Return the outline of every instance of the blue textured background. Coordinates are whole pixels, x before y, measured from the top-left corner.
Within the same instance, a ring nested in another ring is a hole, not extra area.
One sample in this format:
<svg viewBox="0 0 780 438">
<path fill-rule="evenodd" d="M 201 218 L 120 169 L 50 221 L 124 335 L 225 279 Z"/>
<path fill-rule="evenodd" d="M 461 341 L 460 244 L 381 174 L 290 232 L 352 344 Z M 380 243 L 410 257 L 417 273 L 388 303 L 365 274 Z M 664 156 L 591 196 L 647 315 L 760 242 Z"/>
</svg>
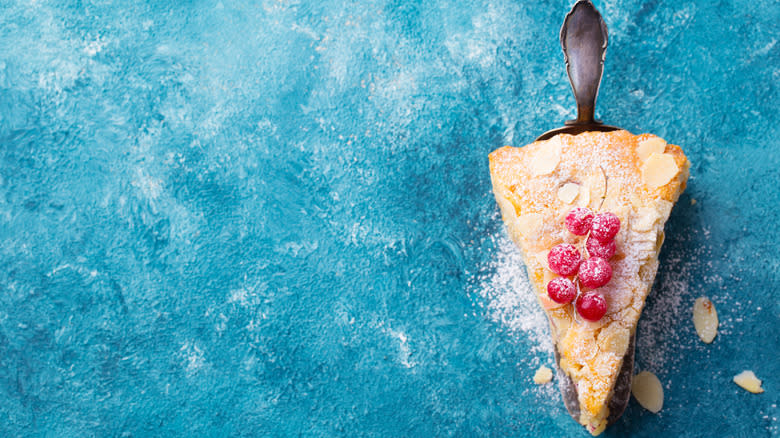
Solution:
<svg viewBox="0 0 780 438">
<path fill-rule="evenodd" d="M 552 364 L 550 350 L 524 321 L 526 309 L 512 307 L 498 258 L 514 260 L 490 190 L 486 154 L 504 144 L 522 145 L 574 115 L 557 36 L 571 1 L 426 1 L 270 0 L 251 2 L 5 1 L 0 6 L 0 436 L 264 436 L 586 436 L 567 414 L 553 385 L 538 389 L 530 380 L 538 364 Z M 689 188 L 672 214 L 658 278 L 639 330 L 638 368 L 657 372 L 666 389 L 665 410 L 654 416 L 634 403 L 606 436 L 778 436 L 780 277 L 778 217 L 780 170 L 780 8 L 775 0 L 600 0 L 611 38 L 598 109 L 603 120 L 636 132 L 653 132 L 683 147 L 693 163 Z M 690 320 L 690 306 L 700 294 L 712 297 L 721 316 L 721 333 L 711 346 L 698 342 Z M 749 368 L 764 380 L 765 394 L 752 395 L 731 384 L 732 375 Z M 523 283 L 519 265 L 509 282 Z"/>
</svg>

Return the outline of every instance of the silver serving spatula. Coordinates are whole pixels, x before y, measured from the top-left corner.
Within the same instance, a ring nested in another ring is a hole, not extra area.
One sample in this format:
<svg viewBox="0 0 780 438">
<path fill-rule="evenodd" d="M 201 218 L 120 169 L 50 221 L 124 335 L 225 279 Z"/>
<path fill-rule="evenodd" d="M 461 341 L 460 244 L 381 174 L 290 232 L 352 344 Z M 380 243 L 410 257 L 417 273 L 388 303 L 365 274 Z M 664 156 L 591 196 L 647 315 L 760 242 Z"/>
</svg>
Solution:
<svg viewBox="0 0 780 438">
<path fill-rule="evenodd" d="M 536 140 L 545 140 L 562 133 L 574 135 L 589 131 L 611 131 L 621 129 L 616 127 L 603 124 L 595 119 L 595 104 L 603 71 L 604 62 L 608 40 L 607 27 L 600 14 L 589 0 L 579 0 L 566 16 L 560 32 L 560 39 L 565 58 L 567 71 L 577 106 L 577 119 L 566 121 L 565 126 L 545 132 Z"/>
<path fill-rule="evenodd" d="M 579 0 L 566 16 L 560 32 L 560 39 L 565 58 L 569 78 L 577 106 L 577 119 L 566 121 L 564 126 L 545 132 L 536 141 L 549 139 L 558 134 L 564 133 L 573 135 L 590 131 L 613 131 L 621 128 L 606 125 L 595 119 L 595 104 L 601 79 L 608 40 L 607 27 L 600 14 L 589 0 Z M 635 334 L 633 334 L 608 405 L 610 412 L 607 423 L 612 424 L 619 419 L 629 403 L 634 361 L 635 343 Z M 577 390 L 571 379 L 561 370 L 559 364 L 560 359 L 556 345 L 555 354 L 558 381 L 564 403 L 571 416 L 578 422 L 580 417 L 580 411 Z"/>
</svg>

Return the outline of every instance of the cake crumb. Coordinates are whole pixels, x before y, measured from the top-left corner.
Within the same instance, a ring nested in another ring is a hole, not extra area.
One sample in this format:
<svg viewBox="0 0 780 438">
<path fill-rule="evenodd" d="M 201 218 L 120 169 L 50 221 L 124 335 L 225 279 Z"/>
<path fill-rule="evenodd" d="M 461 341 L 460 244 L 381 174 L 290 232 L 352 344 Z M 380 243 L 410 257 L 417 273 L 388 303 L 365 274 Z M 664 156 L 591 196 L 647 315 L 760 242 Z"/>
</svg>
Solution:
<svg viewBox="0 0 780 438">
<path fill-rule="evenodd" d="M 533 379 L 537 385 L 548 384 L 552 379 L 553 375 L 551 369 L 543 365 L 535 372 Z"/>
<path fill-rule="evenodd" d="M 694 198 L 691 198 L 691 205 L 695 205 L 697 202 L 698 201 Z"/>
</svg>

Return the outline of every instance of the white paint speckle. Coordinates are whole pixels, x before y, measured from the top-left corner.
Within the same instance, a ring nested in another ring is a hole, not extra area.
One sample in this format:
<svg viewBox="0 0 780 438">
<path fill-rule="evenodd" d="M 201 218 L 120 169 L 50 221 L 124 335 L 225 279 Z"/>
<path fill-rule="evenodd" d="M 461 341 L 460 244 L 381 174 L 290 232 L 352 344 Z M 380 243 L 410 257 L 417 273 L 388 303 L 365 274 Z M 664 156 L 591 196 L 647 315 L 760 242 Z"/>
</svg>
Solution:
<svg viewBox="0 0 780 438">
<path fill-rule="evenodd" d="M 180 353 L 183 359 L 183 364 L 188 376 L 192 376 L 198 373 L 205 365 L 204 351 L 193 341 L 186 341 L 180 349 Z"/>
</svg>

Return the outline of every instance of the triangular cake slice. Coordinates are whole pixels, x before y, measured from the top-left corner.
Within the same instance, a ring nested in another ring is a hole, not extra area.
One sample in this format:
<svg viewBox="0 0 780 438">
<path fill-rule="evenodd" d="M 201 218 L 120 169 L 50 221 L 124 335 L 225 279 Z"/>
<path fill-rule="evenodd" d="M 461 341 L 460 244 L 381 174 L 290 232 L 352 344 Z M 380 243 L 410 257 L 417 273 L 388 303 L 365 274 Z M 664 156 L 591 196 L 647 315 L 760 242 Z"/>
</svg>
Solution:
<svg viewBox="0 0 780 438">
<path fill-rule="evenodd" d="M 658 255 L 664 239 L 664 225 L 676 201 L 685 188 L 689 172 L 689 161 L 678 146 L 668 144 L 661 138 L 647 134 L 637 135 L 621 130 L 609 132 L 588 132 L 577 135 L 560 134 L 546 141 L 538 141 L 521 148 L 504 146 L 490 154 L 490 169 L 494 192 L 510 235 L 523 254 L 530 280 L 540 303 L 548 317 L 561 369 L 575 385 L 580 409 L 580 423 L 596 436 L 606 428 L 609 413 L 608 402 L 658 267 Z M 547 283 L 558 276 L 548 267 L 548 253 L 557 244 L 568 243 L 583 249 L 586 236 L 577 236 L 566 230 L 565 217 L 574 207 L 585 207 L 595 212 L 612 212 L 620 219 L 620 230 L 614 239 L 618 250 L 609 262 L 612 268 L 612 279 L 598 290 L 607 301 L 607 313 L 597 322 L 587 321 L 578 315 L 574 302 L 561 305 L 548 296 Z"/>
</svg>

